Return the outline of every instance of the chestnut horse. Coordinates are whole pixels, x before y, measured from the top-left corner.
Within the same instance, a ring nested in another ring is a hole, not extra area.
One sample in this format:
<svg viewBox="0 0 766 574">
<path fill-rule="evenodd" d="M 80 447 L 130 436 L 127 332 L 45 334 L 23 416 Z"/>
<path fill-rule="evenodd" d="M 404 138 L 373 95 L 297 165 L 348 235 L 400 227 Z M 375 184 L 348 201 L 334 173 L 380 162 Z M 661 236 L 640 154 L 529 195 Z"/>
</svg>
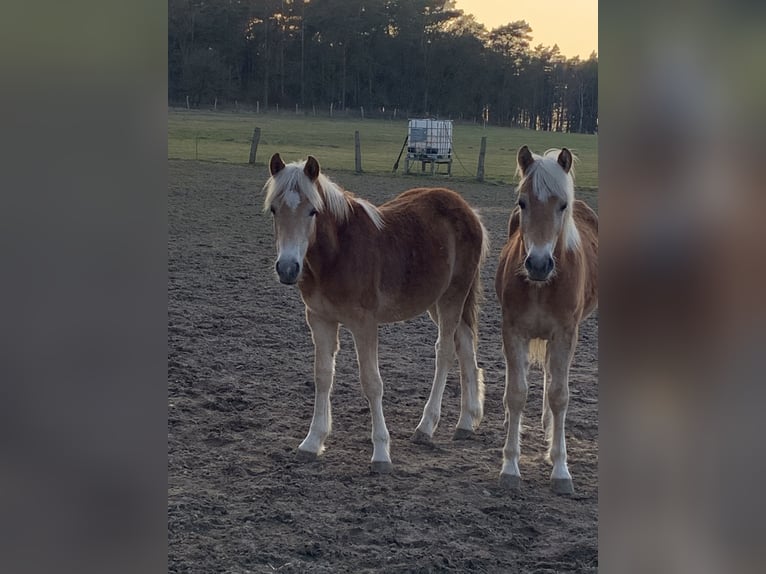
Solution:
<svg viewBox="0 0 766 574">
<path fill-rule="evenodd" d="M 351 331 L 355 344 L 362 388 L 372 414 L 373 472 L 391 472 L 390 440 L 382 409 L 383 384 L 378 367 L 378 324 L 407 320 L 427 311 L 438 327 L 435 374 L 432 389 L 413 439 L 417 442 L 429 442 L 438 424 L 447 375 L 456 353 L 460 364 L 461 408 L 454 439 L 471 436 L 483 417 L 483 373 L 476 363 L 478 308 L 481 293 L 480 268 L 488 249 L 486 232 L 476 212 L 455 192 L 445 189 L 411 189 L 378 208 L 344 190 L 320 172 L 319 162 L 310 155 L 306 161 L 285 164 L 277 153 L 270 159 L 270 179 L 266 182 L 264 211 L 273 213 L 277 254 L 276 271 L 282 284 L 298 284 L 315 348 L 315 406 L 310 428 L 298 451 L 302 458 L 312 459 L 321 454 L 331 429 L 330 394 L 333 382 L 340 323 Z"/>
<path fill-rule="evenodd" d="M 518 188 L 518 200 L 509 220 L 508 240 L 502 250 L 495 285 L 502 310 L 503 349 L 506 363 L 506 384 L 504 402 L 507 430 L 500 484 L 514 490 L 520 488 L 520 418 L 527 399 L 527 372 L 530 361 L 542 364 L 544 373 L 542 422 L 548 444 L 548 458 L 552 462 L 551 487 L 555 493 L 573 493 L 572 479 L 568 469 L 565 436 L 565 419 L 569 398 L 568 381 L 570 365 L 577 342 L 579 324 L 597 307 L 598 243 L 598 217 L 584 202 L 574 199 L 573 156 L 566 148 L 548 151 L 542 156 L 532 154 L 526 145 L 517 154 L 518 170 L 522 176 Z"/>
</svg>

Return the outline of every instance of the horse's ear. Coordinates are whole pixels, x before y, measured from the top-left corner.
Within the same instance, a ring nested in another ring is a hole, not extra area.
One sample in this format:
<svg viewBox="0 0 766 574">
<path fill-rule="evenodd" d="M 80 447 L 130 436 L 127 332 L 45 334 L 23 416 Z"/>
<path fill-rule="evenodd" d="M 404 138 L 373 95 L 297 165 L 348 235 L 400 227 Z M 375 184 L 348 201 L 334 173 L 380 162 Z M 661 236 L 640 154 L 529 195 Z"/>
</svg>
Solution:
<svg viewBox="0 0 766 574">
<path fill-rule="evenodd" d="M 522 174 L 525 175 L 528 169 L 534 161 L 532 154 L 527 145 L 523 145 L 518 151 L 517 156 L 517 162 Z"/>
<path fill-rule="evenodd" d="M 564 147 L 561 151 L 557 159 L 558 164 L 562 167 L 565 173 L 569 173 L 572 166 L 573 158 L 571 153 L 568 149 Z"/>
<path fill-rule="evenodd" d="M 307 177 L 313 182 L 318 178 L 320 171 L 320 167 L 318 161 L 314 157 L 309 155 L 304 168 L 304 172 Z"/>
<path fill-rule="evenodd" d="M 279 153 L 274 153 L 270 160 L 269 166 L 271 175 L 273 176 L 280 172 L 285 166 L 285 165 L 280 156 Z"/>
</svg>

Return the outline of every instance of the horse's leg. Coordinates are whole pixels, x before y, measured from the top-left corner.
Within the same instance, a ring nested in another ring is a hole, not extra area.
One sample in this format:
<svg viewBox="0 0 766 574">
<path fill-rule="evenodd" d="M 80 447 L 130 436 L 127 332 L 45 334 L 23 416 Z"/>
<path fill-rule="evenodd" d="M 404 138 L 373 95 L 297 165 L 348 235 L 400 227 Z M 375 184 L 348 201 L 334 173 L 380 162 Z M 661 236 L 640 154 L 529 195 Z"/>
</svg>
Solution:
<svg viewBox="0 0 766 574">
<path fill-rule="evenodd" d="M 314 367 L 315 389 L 315 398 L 314 413 L 308 434 L 298 448 L 300 456 L 309 459 L 313 458 L 322 453 L 325 441 L 331 430 L 331 414 L 330 393 L 334 378 L 335 356 L 339 348 L 338 337 L 338 323 L 321 318 L 307 309 L 306 314 L 307 322 L 311 330 L 315 348 L 315 363 Z"/>
<path fill-rule="evenodd" d="M 548 398 L 548 389 L 550 378 L 550 345 L 546 345 L 546 354 L 543 366 L 543 387 L 542 406 L 541 423 L 546 441 L 546 443 L 550 445 L 551 436 L 552 414 Z"/>
<path fill-rule="evenodd" d="M 476 360 L 476 335 L 469 325 L 461 319 L 455 334 L 455 342 L 458 359 L 460 365 L 461 405 L 460 415 L 455 432 L 453 436 L 454 440 L 466 439 L 472 436 L 480 423 L 483 416 L 483 397 L 484 393 L 483 370 L 478 367 Z"/>
<path fill-rule="evenodd" d="M 573 493 L 572 479 L 567 467 L 567 456 L 565 436 L 565 420 L 569 399 L 568 379 L 570 364 L 573 356 L 577 338 L 577 328 L 573 332 L 556 334 L 548 343 L 550 350 L 549 366 L 550 370 L 550 379 L 548 383 L 548 400 L 552 416 L 551 438 L 549 456 L 553 465 L 551 477 L 551 489 L 558 494 L 569 494 Z"/>
<path fill-rule="evenodd" d="M 521 485 L 520 473 L 518 464 L 520 455 L 520 430 L 521 416 L 526 403 L 528 390 L 527 379 L 529 340 L 514 333 L 509 326 L 503 324 L 503 349 L 506 365 L 506 380 L 504 398 L 505 422 L 507 435 L 503 451 L 503 463 L 500 478 L 500 486 L 514 490 L 518 490 Z"/>
<path fill-rule="evenodd" d="M 455 334 L 460 317 L 462 305 L 447 305 L 440 301 L 437 307 L 436 318 L 439 330 L 437 341 L 435 345 L 436 353 L 436 364 L 434 380 L 429 398 L 425 406 L 423 415 L 412 438 L 415 443 L 429 443 L 439 421 L 443 394 L 446 384 L 447 376 L 455 357 Z"/>
<path fill-rule="evenodd" d="M 362 389 L 370 407 L 372 422 L 372 431 L 371 435 L 373 445 L 372 472 L 387 473 L 393 470 L 389 452 L 390 446 L 390 436 L 386 426 L 382 406 L 383 384 L 378 365 L 378 331 L 376 322 L 351 328 L 355 343 L 360 373 Z"/>
</svg>

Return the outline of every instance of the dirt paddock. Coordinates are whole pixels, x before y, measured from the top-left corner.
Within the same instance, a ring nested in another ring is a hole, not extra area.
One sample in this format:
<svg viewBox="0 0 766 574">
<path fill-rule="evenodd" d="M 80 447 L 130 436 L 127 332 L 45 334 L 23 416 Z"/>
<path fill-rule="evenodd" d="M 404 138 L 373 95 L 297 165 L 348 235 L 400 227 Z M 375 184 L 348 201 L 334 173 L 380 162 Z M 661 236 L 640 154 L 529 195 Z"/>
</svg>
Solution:
<svg viewBox="0 0 766 574">
<path fill-rule="evenodd" d="M 449 379 L 433 448 L 409 442 L 431 388 L 436 328 L 426 316 L 380 328 L 380 368 L 384 383 L 384 410 L 390 434 L 394 474 L 384 476 L 370 475 L 370 413 L 360 389 L 351 335 L 342 329 L 332 401 L 334 422 L 326 453 L 315 463 L 298 462 L 295 450 L 307 431 L 313 411 L 313 349 L 298 289 L 279 284 L 273 271 L 274 253 L 271 218 L 262 214 L 260 190 L 267 176 L 266 168 L 197 162 L 169 161 L 168 334 L 169 465 L 168 492 L 169 572 L 596 572 L 598 564 L 598 317 L 592 317 L 583 325 L 571 373 L 567 436 L 570 467 L 576 495 L 564 498 L 550 492 L 541 421 L 541 372 L 533 368 L 523 426 L 521 466 L 523 491 L 512 496 L 497 486 L 504 436 L 502 400 L 504 380 L 499 308 L 492 284 L 511 206 L 511 188 L 422 177 L 392 177 L 328 173 L 339 184 L 378 204 L 413 186 L 446 184 L 479 208 L 493 244 L 483 274 L 485 297 L 480 320 L 479 362 L 486 376 L 485 417 L 473 441 L 451 441 L 459 410 L 459 385 L 456 365 Z M 595 194 L 578 194 L 595 208 Z"/>
</svg>

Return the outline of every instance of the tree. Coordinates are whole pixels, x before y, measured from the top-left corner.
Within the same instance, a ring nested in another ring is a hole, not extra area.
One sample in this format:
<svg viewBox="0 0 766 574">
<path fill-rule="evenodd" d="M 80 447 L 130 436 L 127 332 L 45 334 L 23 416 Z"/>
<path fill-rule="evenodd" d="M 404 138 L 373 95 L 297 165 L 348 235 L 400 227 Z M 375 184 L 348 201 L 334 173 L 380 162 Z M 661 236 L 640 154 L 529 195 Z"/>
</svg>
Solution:
<svg viewBox="0 0 766 574">
<path fill-rule="evenodd" d="M 169 102 L 183 101 L 188 96 L 195 105 L 236 100 L 286 108 L 296 105 L 333 106 L 338 109 L 365 107 L 369 111 L 399 108 L 406 115 L 435 115 L 478 119 L 487 107 L 491 123 L 548 130 L 594 132 L 597 128 L 598 59 L 595 53 L 586 61 L 564 59 L 557 46 L 531 46 L 533 30 L 525 20 L 518 20 L 489 31 L 471 15 L 455 8 L 455 0 L 174 0 L 169 0 L 168 37 Z"/>
</svg>

